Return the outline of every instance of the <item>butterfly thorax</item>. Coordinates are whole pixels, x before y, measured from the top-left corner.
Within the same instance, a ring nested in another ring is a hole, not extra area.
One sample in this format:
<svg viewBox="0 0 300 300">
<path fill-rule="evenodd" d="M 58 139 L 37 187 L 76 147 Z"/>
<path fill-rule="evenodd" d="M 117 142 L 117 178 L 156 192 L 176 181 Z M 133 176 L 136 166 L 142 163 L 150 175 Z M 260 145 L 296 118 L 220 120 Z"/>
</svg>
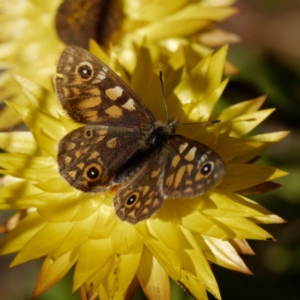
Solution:
<svg viewBox="0 0 300 300">
<path fill-rule="evenodd" d="M 163 150 L 168 142 L 169 138 L 175 134 L 175 129 L 178 121 L 174 119 L 171 119 L 166 122 L 156 121 L 151 124 L 151 127 L 146 127 L 142 129 L 141 148 L 136 152 L 121 165 L 115 173 L 114 183 L 116 184 L 124 182 L 140 169 L 141 167 L 145 165 L 147 161 L 153 159 L 154 156 L 157 159 L 162 156 L 160 155 L 162 148 Z"/>
<path fill-rule="evenodd" d="M 147 132 L 147 136 L 145 139 L 145 143 L 147 147 L 152 148 L 161 145 L 165 142 L 167 141 L 168 137 L 172 136 L 175 132 L 176 124 L 177 126 L 178 121 L 174 119 L 171 119 L 166 122 L 156 121 L 153 123 L 153 127 Z"/>
</svg>

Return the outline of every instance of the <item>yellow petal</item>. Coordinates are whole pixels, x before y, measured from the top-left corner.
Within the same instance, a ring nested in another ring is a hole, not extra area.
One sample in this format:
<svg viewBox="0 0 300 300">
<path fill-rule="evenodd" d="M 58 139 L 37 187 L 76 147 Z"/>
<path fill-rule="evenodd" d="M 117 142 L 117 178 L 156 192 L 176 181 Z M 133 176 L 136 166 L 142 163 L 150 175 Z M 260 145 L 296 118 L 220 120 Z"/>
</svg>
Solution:
<svg viewBox="0 0 300 300">
<path fill-rule="evenodd" d="M 36 297 L 46 291 L 64 277 L 71 267 L 74 265 L 78 258 L 78 249 L 75 249 L 54 260 L 50 255 L 45 258 L 43 265 L 41 269 L 37 283 L 32 298 Z"/>
<path fill-rule="evenodd" d="M 227 47 L 224 47 L 215 53 L 207 56 L 199 62 L 179 85 L 175 88 L 174 92 L 181 102 L 182 108 L 186 113 L 181 116 L 179 116 L 182 122 L 187 122 L 186 117 L 191 121 L 207 121 L 218 99 L 217 97 L 225 87 L 227 81 L 221 82 L 220 66 L 224 65 L 225 58 L 227 51 Z M 212 103 L 205 100 L 208 95 Z M 172 114 L 171 109 L 169 114 Z M 195 108 L 195 102 L 197 105 Z"/>
<path fill-rule="evenodd" d="M 247 219 L 241 218 L 229 218 L 215 217 L 216 220 L 221 222 L 228 227 L 228 230 L 235 234 L 230 236 L 233 238 L 257 239 L 255 240 L 274 240 L 274 238 L 267 232 Z"/>
<path fill-rule="evenodd" d="M 206 256 L 208 260 L 223 267 L 240 272 L 247 274 L 252 274 L 242 259 L 238 254 L 234 247 L 233 247 L 229 241 L 225 241 L 211 237 L 205 236 L 202 238 L 197 237 L 197 241 L 198 241 Z"/>
<path fill-rule="evenodd" d="M 51 206 L 46 205 L 38 209 L 39 214 L 45 219 L 50 222 L 61 222 L 71 220 L 81 220 L 91 215 L 97 211 L 98 207 L 102 204 L 105 199 L 105 194 L 101 194 L 92 196 L 81 194 L 83 193 L 79 191 L 77 191 L 72 194 L 68 194 L 55 196 L 55 194 L 50 194 L 50 202 L 52 197 L 54 204 L 57 201 L 56 205 L 49 203 Z M 58 200 L 54 200 L 56 196 Z"/>
<path fill-rule="evenodd" d="M 250 131 L 256 127 L 274 111 L 274 109 L 265 109 L 267 110 L 262 110 L 252 113 L 242 115 L 233 119 L 231 125 L 232 125 L 231 129 L 229 133 L 229 136 L 234 137 L 241 137 L 245 135 L 250 132 Z"/>
<path fill-rule="evenodd" d="M 151 218 L 149 221 L 149 225 L 155 233 L 156 236 L 169 248 L 174 250 L 181 246 L 180 245 L 180 244 L 176 234 L 177 228 L 176 224 L 173 224 L 175 223 L 168 221 L 163 220 L 165 219 L 155 218 Z"/>
<path fill-rule="evenodd" d="M 70 222 L 62 224 L 56 223 L 47 223 L 31 238 L 28 241 L 20 251 L 13 261 L 11 266 L 15 266 L 24 262 L 41 257 L 47 255 L 58 248 L 64 240 L 71 228 L 73 224 Z M 48 243 L 50 239 L 51 243 Z"/>
<path fill-rule="evenodd" d="M 142 222 L 135 225 L 136 229 L 143 238 L 143 241 L 148 248 L 151 252 L 156 258 L 160 264 L 172 278 L 179 278 L 181 271 L 180 272 L 181 266 L 180 257 L 177 252 L 168 248 L 165 244 L 160 241 L 153 231 L 148 225 L 147 222 Z"/>
<path fill-rule="evenodd" d="M 2 108 L 0 112 L 0 130 L 7 130 L 21 123 L 22 121 L 22 120 L 14 110 L 8 106 L 6 106 Z"/>
<path fill-rule="evenodd" d="M 72 290 L 74 291 L 78 289 L 82 285 L 92 276 L 97 272 L 98 272 L 102 279 L 107 275 L 106 273 L 110 268 L 107 270 L 101 270 L 107 262 L 111 260 L 113 253 L 110 238 L 105 239 L 89 240 L 82 244 L 80 248 L 79 257 L 75 270 L 73 286 Z"/>
<path fill-rule="evenodd" d="M 208 300 L 207 293 L 205 288 L 200 280 L 194 276 L 193 276 L 184 270 L 182 270 L 182 275 L 180 279 L 176 281 L 175 281 L 181 288 L 193 298 L 195 299 Z M 220 300 L 222 296 L 217 296 L 214 292 L 213 294 L 216 298 Z"/>
<path fill-rule="evenodd" d="M 26 244 L 28 240 L 38 232 L 39 232 L 42 227 L 44 227 L 45 223 L 41 218 L 40 219 L 35 211 L 26 217 L 10 232 L 0 241 L 0 251 L 1 255 L 11 253 L 18 251 Z"/>
<path fill-rule="evenodd" d="M 142 243 L 137 243 L 125 254 L 115 254 L 113 260 L 113 264 L 107 277 L 105 277 L 100 286 L 99 291 L 99 299 L 105 299 L 105 297 L 102 297 L 103 291 L 105 291 L 104 295 L 108 295 L 108 299 L 116 299 L 114 300 L 122 299 L 126 293 L 126 291 L 128 288 L 136 273 L 139 264 L 143 246 Z"/>
<path fill-rule="evenodd" d="M 282 218 L 276 215 L 270 214 L 269 215 L 259 216 L 250 218 L 250 220 L 258 224 L 275 224 L 286 223 L 286 221 Z"/>
<path fill-rule="evenodd" d="M 266 99 L 266 96 L 262 96 L 255 99 L 241 102 L 228 107 L 223 109 L 221 112 L 213 116 L 214 119 L 221 119 L 222 121 L 226 121 L 231 120 L 242 115 L 244 115 L 255 112 L 262 106 Z"/>
<path fill-rule="evenodd" d="M 219 224 L 218 224 L 211 218 L 205 214 L 200 211 L 197 211 L 187 207 L 182 203 L 180 205 L 178 202 L 178 211 L 179 215 L 181 218 L 181 223 L 184 228 L 188 229 L 193 232 L 197 232 L 202 234 L 206 234 L 210 236 L 218 237 L 218 238 L 222 239 L 226 238 L 227 234 Z"/>
<path fill-rule="evenodd" d="M 36 154 L 36 155 L 40 154 L 39 150 L 33 136 L 31 132 L 24 131 L 22 132 L 0 132 L 0 141 L 1 149 L 2 149 L 8 152 L 24 154 L 31 155 Z"/>
<path fill-rule="evenodd" d="M 181 242 L 181 246 L 179 249 L 180 259 L 181 257 L 182 270 L 188 275 L 195 278 L 201 284 L 212 294 L 218 299 L 221 298 L 217 283 L 210 267 L 202 250 L 195 239 L 195 235 L 194 235 L 188 230 L 182 227 L 182 233 L 180 236 Z M 184 279 L 184 273 L 182 272 L 180 279 L 181 282 L 185 282 L 185 285 L 187 286 L 192 295 L 196 296 L 197 290 L 195 290 L 189 285 L 191 284 L 186 284 L 188 280 Z"/>
<path fill-rule="evenodd" d="M 236 217 L 251 217 L 264 216 L 265 212 L 261 212 L 259 206 L 247 201 L 248 199 L 240 195 L 233 193 L 227 193 L 225 194 L 215 193 L 212 192 L 202 196 L 204 203 L 202 210 L 204 213 L 213 216 L 218 216 L 223 217 L 221 216 Z"/>
<path fill-rule="evenodd" d="M 1 167 L 5 168 L 16 169 L 21 169 L 26 167 L 34 169 L 42 168 L 46 168 L 52 165 L 53 165 L 53 160 L 49 157 L 27 156 L 29 155 L 23 154 L 1 153 L 0 154 L 0 161 Z"/>
<path fill-rule="evenodd" d="M 71 224 L 70 229 L 67 233 L 64 240 L 62 242 L 58 247 L 58 248 L 53 251 L 51 256 L 53 259 L 57 259 L 62 256 L 76 248 L 85 242 L 86 242 L 89 236 L 90 232 L 93 227 L 95 223 L 95 215 L 97 214 L 95 214 L 83 220 L 74 222 Z"/>
<path fill-rule="evenodd" d="M 170 299 L 170 286 L 169 279 L 168 275 L 155 258 L 148 249 L 147 247 L 144 247 L 143 250 L 139 267 L 137 273 L 138 279 L 143 290 L 148 300 L 165 299 Z"/>
<path fill-rule="evenodd" d="M 227 164 L 227 170 L 226 174 L 218 188 L 223 191 L 235 191 L 242 190 L 266 181 L 273 180 L 280 177 L 288 175 L 288 173 L 268 166 L 248 164 Z"/>
<path fill-rule="evenodd" d="M 234 248 L 235 248 L 237 252 L 248 255 L 255 255 L 255 253 L 249 244 L 245 239 L 230 239 L 229 241 Z"/>
<path fill-rule="evenodd" d="M 52 193 L 73 193 L 75 192 L 74 188 L 73 188 L 68 184 L 66 180 L 65 180 L 59 176 L 60 177 L 53 178 L 45 181 L 41 181 L 33 184 L 35 185 L 33 186 L 37 187 L 45 192 Z"/>
</svg>

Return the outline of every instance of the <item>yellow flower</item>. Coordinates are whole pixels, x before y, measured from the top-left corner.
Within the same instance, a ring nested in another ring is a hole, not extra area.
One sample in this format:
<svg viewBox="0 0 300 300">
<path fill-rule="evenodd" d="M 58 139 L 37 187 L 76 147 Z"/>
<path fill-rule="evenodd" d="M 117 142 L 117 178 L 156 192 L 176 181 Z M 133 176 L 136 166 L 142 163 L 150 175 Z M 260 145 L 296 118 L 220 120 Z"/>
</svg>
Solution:
<svg viewBox="0 0 300 300">
<path fill-rule="evenodd" d="M 235 13 L 235 9 L 229 7 L 233 1 L 224 0 L 196 1 L 166 1 L 162 3 L 158 1 L 132 0 L 116 0 L 112 1 L 94 0 L 89 1 L 57 0 L 51 1 L 16 0 L 12 1 L 0 1 L 0 8 L 1 14 L 0 23 L 2 37 L 0 48 L 0 69 L 8 69 L 49 89 L 52 87 L 51 77 L 54 72 L 56 60 L 66 44 L 83 46 L 87 48 L 89 38 L 94 38 L 100 45 L 108 47 L 112 42 L 118 54 L 119 59 L 131 74 L 136 62 L 135 47 L 141 44 L 145 36 L 154 47 L 153 55 L 158 59 L 162 59 L 158 47 L 165 48 L 164 58 L 168 51 L 174 51 L 181 45 L 191 45 L 186 56 L 190 66 L 196 64 L 202 56 L 207 54 L 210 50 L 209 46 L 221 45 L 227 42 L 235 42 L 239 39 L 235 35 L 213 30 L 210 25 L 221 21 Z M 1 99 L 9 99 L 13 96 L 16 103 L 23 102 L 22 95 L 16 94 L 17 87 L 10 74 L 5 72 L 0 77 L 2 89 Z M 20 120 L 7 106 L 1 114 L 0 130 L 19 124 Z M 236 70 L 228 64 L 229 70 Z"/>
<path fill-rule="evenodd" d="M 271 235 L 256 224 L 283 223 L 281 218 L 272 214 L 240 193 L 262 192 L 268 186 L 268 182 L 287 173 L 272 167 L 248 163 L 260 153 L 284 137 L 288 133 L 280 132 L 248 136 L 249 132 L 263 121 L 273 110 L 259 110 L 265 98 L 249 100 L 232 106 L 212 115 L 215 106 L 227 83 L 227 79 L 221 81 L 227 48 L 223 47 L 219 52 L 208 55 L 191 70 L 187 70 L 182 49 L 178 50 L 169 60 L 164 69 L 167 104 L 170 116 L 175 116 L 183 123 L 222 119 L 220 124 L 179 126 L 178 131 L 186 136 L 202 142 L 219 153 L 227 165 L 227 172 L 220 184 L 203 195 L 192 199 L 167 199 L 158 213 L 147 220 L 134 225 L 119 221 L 112 206 L 114 191 L 95 194 L 84 193 L 71 187 L 59 176 L 56 158 L 58 141 L 69 132 L 79 126 L 66 115 L 51 92 L 17 75 L 16 80 L 26 98 L 23 105 L 10 103 L 28 126 L 31 132 L 0 133 L 0 143 L 6 152 L 0 154 L 1 173 L 6 175 L 1 192 L 0 209 L 27 210 L 27 215 L 10 231 L 8 223 L 4 226 L 9 232 L 0 243 L 0 254 L 19 252 L 12 263 L 14 266 L 36 258 L 45 257 L 34 295 L 38 295 L 59 281 L 75 263 L 73 290 L 81 288 L 82 294 L 88 298 L 95 294 L 101 299 L 121 299 L 131 291 L 130 284 L 134 285 L 137 279 L 149 299 L 169 299 L 169 277 L 196 299 L 207 299 L 207 290 L 217 298 L 221 298 L 216 280 L 210 267 L 211 262 L 230 269 L 246 273 L 251 273 L 238 254 L 252 252 L 244 239 L 271 240 Z M 114 52 L 109 58 L 94 45 L 93 52 L 110 65 L 132 88 L 152 111 L 157 119 L 165 120 L 165 114 L 158 75 L 154 70 L 147 47 L 141 47 L 138 56 L 138 63 L 129 81 Z"/>
</svg>

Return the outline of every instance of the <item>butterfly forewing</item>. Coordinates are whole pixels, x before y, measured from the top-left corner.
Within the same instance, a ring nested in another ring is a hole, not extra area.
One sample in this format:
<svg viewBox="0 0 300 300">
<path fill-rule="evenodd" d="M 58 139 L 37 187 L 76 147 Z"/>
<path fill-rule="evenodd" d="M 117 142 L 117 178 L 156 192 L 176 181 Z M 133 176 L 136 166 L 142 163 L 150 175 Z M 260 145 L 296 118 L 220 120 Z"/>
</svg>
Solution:
<svg viewBox="0 0 300 300">
<path fill-rule="evenodd" d="M 74 187 L 83 191 L 90 192 L 101 192 L 118 183 L 114 181 L 115 175 L 123 164 L 134 155 L 134 153 L 141 149 L 139 138 L 139 133 L 132 128 L 110 126 L 92 125 L 88 125 L 73 131 L 64 137 L 59 143 L 58 156 L 58 161 L 60 174 Z M 125 179 L 127 173 L 124 173 L 120 181 Z"/>
<path fill-rule="evenodd" d="M 74 46 L 65 49 L 60 58 L 58 63 L 57 70 L 58 75 L 55 81 L 57 95 L 63 106 L 67 111 L 71 118 L 80 123 L 113 124 L 123 124 L 142 126 L 143 124 L 152 123 L 154 120 L 153 116 L 146 106 L 142 103 L 130 88 L 107 66 L 97 58 L 85 50 Z"/>
<path fill-rule="evenodd" d="M 166 165 L 165 166 L 163 189 L 165 194 L 170 197 L 177 198 L 187 198 L 196 196 L 202 194 L 211 188 L 224 176 L 226 168 L 224 163 L 218 154 L 206 146 L 198 142 L 179 135 L 174 135 L 169 140 L 167 147 Z"/>
</svg>

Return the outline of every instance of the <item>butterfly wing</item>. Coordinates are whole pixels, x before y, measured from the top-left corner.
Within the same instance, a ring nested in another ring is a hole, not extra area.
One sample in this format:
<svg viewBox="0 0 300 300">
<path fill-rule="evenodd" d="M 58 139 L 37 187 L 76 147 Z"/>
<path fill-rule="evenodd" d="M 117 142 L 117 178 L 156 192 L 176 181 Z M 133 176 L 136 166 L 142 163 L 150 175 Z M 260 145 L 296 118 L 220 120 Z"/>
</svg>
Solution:
<svg viewBox="0 0 300 300">
<path fill-rule="evenodd" d="M 117 182 L 114 180 L 123 164 L 128 160 L 138 151 L 142 149 L 139 138 L 139 133 L 132 129 L 124 127 L 97 125 L 87 125 L 71 132 L 64 137 L 60 142 L 58 148 L 58 164 L 60 174 L 68 181 L 71 186 L 86 192 L 101 192 L 106 190 L 116 184 L 122 183 L 126 178 L 127 173 L 123 173 Z"/>
<path fill-rule="evenodd" d="M 110 124 L 121 124 L 126 123 L 127 125 L 138 126 L 147 123 L 152 123 L 154 119 L 153 115 L 128 86 L 124 83 L 122 79 L 100 60 L 87 51 L 83 49 L 73 46 L 69 46 L 63 52 L 60 57 L 57 68 L 57 76 L 55 80 L 56 92 L 59 99 L 63 106 L 67 111 L 71 118 L 80 123 L 89 123 L 109 125 Z"/>
<path fill-rule="evenodd" d="M 173 198 L 188 198 L 203 194 L 215 185 L 224 175 L 226 171 L 226 167 L 225 164 L 219 155 L 208 147 L 198 142 L 179 135 L 174 135 L 168 141 L 163 183 L 163 190 L 166 195 Z"/>
<path fill-rule="evenodd" d="M 163 203 L 166 196 L 163 192 L 162 188 L 163 170 L 164 163 L 156 155 L 152 155 L 130 179 L 123 184 L 117 192 L 114 198 L 114 205 L 117 216 L 122 220 L 134 224 L 149 218 L 152 215 L 159 210 Z"/>
<path fill-rule="evenodd" d="M 114 199 L 114 204 L 116 213 L 120 219 L 132 223 L 136 223 L 147 219 L 160 209 L 166 197 L 181 198 L 185 198 L 194 197 L 202 194 L 212 187 L 224 176 L 226 169 L 225 164 L 218 154 L 203 144 L 179 135 L 175 135 L 169 137 L 165 147 L 150 156 L 142 167 L 126 182 L 121 187 L 118 191 Z"/>
</svg>

